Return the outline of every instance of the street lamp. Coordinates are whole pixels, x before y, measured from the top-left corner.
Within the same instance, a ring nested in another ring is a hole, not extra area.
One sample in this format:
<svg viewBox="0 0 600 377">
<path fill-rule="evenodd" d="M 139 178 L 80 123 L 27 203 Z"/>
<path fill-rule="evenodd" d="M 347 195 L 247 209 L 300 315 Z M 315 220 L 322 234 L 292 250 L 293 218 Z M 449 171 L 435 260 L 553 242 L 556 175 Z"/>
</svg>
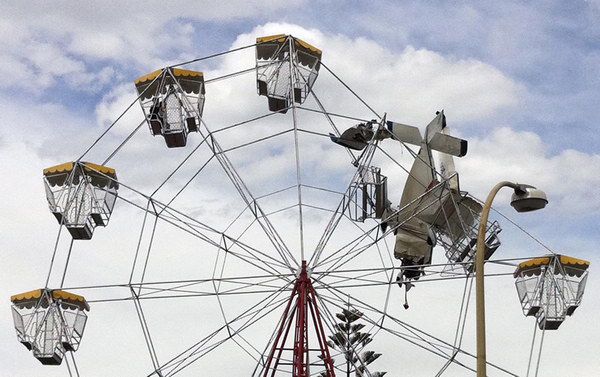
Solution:
<svg viewBox="0 0 600 377">
<path fill-rule="evenodd" d="M 476 331 L 477 339 L 477 377 L 486 377 L 486 352 L 485 335 L 484 270 L 484 263 L 485 255 L 484 251 L 485 243 L 485 236 L 488 217 L 492 202 L 498 191 L 503 187 L 510 187 L 515 189 L 511 199 L 511 204 L 517 212 L 527 212 L 544 208 L 548 202 L 544 192 L 529 185 L 510 183 L 512 182 L 504 181 L 497 184 L 490 192 L 482 209 L 480 222 L 478 230 L 478 234 L 475 257 L 476 285 L 476 319 L 477 327 Z"/>
</svg>

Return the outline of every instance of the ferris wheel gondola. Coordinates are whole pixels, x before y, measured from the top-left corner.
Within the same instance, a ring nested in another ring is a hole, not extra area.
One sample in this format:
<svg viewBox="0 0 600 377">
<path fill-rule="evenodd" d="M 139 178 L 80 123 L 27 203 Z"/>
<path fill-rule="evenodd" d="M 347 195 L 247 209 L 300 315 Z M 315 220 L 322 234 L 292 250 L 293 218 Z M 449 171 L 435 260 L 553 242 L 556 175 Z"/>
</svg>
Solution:
<svg viewBox="0 0 600 377">
<path fill-rule="evenodd" d="M 258 94 L 267 97 L 270 111 L 285 113 L 293 102 L 302 104 L 306 99 L 319 74 L 322 51 L 300 39 L 282 34 L 278 35 L 256 38 L 256 69 Z"/>
<path fill-rule="evenodd" d="M 540 329 L 556 330 L 567 317 L 572 315 L 581 302 L 587 279 L 589 262 L 562 255 L 547 255 L 520 263 L 514 273 L 515 281 L 520 301 L 525 315 L 535 317 Z"/>
<path fill-rule="evenodd" d="M 84 297 L 61 290 L 38 289 L 20 294 L 11 297 L 13 317 L 19 341 L 44 365 L 60 365 L 66 351 L 76 351 L 81 341 L 87 319 L 86 313 L 90 308 Z"/>
<path fill-rule="evenodd" d="M 135 85 L 139 95 L 139 100 L 152 134 L 153 135 L 163 135 L 168 148 L 183 147 L 187 144 L 187 137 L 190 132 L 197 132 L 199 124 L 202 118 L 205 96 L 204 76 L 202 72 L 193 71 L 174 68 L 165 68 L 151 73 L 135 80 Z"/>
<path fill-rule="evenodd" d="M 86 162 L 70 162 L 48 168 L 43 170 L 46 195 L 50 210 L 60 224 L 65 225 L 74 239 L 91 239 L 95 226 L 107 226 L 117 198 L 118 183 L 115 170 L 110 168 Z"/>
</svg>

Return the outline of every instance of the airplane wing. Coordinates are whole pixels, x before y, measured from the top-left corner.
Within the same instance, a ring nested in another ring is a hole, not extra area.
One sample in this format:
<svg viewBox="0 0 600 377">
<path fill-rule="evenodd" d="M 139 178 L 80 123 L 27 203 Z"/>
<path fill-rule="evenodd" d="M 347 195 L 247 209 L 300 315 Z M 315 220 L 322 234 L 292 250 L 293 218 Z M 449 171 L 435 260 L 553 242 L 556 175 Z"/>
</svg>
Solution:
<svg viewBox="0 0 600 377">
<path fill-rule="evenodd" d="M 361 123 L 344 131 L 339 137 L 333 134 L 329 134 L 331 140 L 335 143 L 354 150 L 360 150 L 364 149 L 372 138 L 374 133 L 372 127 L 370 123 Z"/>
</svg>

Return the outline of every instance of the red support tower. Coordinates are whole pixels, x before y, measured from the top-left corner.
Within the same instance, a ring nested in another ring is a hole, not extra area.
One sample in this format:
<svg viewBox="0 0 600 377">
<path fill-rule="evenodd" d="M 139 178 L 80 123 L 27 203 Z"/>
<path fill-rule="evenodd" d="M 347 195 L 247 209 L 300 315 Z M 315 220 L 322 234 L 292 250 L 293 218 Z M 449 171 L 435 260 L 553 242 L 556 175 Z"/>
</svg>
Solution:
<svg viewBox="0 0 600 377">
<path fill-rule="evenodd" d="M 277 371 L 282 372 L 285 368 L 279 370 L 280 366 L 291 364 L 292 377 L 310 377 L 310 366 L 323 367 L 327 377 L 335 377 L 332 360 L 329 351 L 319 311 L 317 305 L 317 295 L 308 276 L 306 269 L 306 261 L 302 261 L 302 266 L 288 302 L 264 369 L 263 377 L 275 377 Z M 291 363 L 281 358 L 284 350 L 289 351 L 290 347 L 286 348 L 286 341 L 293 323 L 295 323 L 295 329 Z M 312 322 L 319 348 L 309 349 L 309 316 L 312 317 Z M 309 352 L 318 352 L 319 362 L 310 363 Z"/>
</svg>

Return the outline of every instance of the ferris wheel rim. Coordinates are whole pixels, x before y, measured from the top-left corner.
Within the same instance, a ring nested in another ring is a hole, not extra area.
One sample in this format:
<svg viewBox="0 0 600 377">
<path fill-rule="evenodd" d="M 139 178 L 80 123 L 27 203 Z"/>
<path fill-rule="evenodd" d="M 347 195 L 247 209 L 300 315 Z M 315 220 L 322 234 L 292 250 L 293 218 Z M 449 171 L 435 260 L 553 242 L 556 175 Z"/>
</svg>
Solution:
<svg viewBox="0 0 600 377">
<path fill-rule="evenodd" d="M 260 206 L 261 201 L 285 190 L 315 189 L 334 193 L 340 196 L 340 203 L 334 210 L 305 203 L 299 196 L 297 203 L 279 210 L 296 209 L 300 212 L 307 207 L 331 214 L 331 221 L 325 229 L 316 249 L 309 259 L 309 265 L 317 292 L 324 292 L 318 297 L 328 318 L 329 330 L 333 329 L 335 322 L 333 310 L 342 308 L 344 292 L 351 288 L 362 287 L 387 287 L 383 311 L 357 299 L 353 307 L 367 309 L 381 318 L 364 317 L 379 332 L 395 332 L 379 324 L 386 320 L 401 326 L 406 324 L 397 317 L 387 313 L 392 287 L 399 282 L 392 280 L 399 267 L 382 267 L 378 269 L 356 269 L 344 268 L 353 258 L 375 246 L 379 250 L 378 243 L 391 233 L 381 231 L 378 224 L 373 223 L 372 227 L 363 227 L 351 222 L 361 232 L 346 245 L 334 250 L 327 250 L 331 254 L 320 259 L 327 247 L 328 236 L 338 230 L 337 221 L 347 218 L 343 204 L 345 192 L 337 191 L 327 187 L 318 187 L 302 181 L 298 172 L 295 185 L 254 196 L 242 177 L 237 175 L 234 164 L 227 157 L 228 153 L 290 133 L 294 133 L 294 143 L 300 143 L 297 134 L 302 132 L 324 138 L 328 135 L 299 127 L 295 122 L 293 128 L 228 148 L 222 148 L 217 140 L 221 133 L 272 116 L 275 112 L 249 120 L 225 126 L 211 131 L 202 118 L 201 125 L 205 133 L 200 133 L 201 139 L 196 147 L 177 168 L 181 167 L 201 146 L 212 145 L 213 149 L 212 159 L 217 160 L 247 204 L 239 215 L 251 208 L 255 211 L 256 223 L 262 222 L 262 230 L 278 252 L 282 260 L 273 257 L 227 233 L 237 219 L 237 217 L 221 231 L 194 219 L 183 211 L 175 209 L 172 205 L 178 194 L 164 204 L 154 196 L 162 188 L 161 183 L 152 194 L 145 194 L 124 183 L 118 182 L 122 187 L 133 191 L 147 201 L 145 207 L 127 198 L 118 197 L 124 202 L 144 212 L 151 220 L 168 222 L 197 237 L 214 242 L 205 234 L 220 235 L 221 239 L 214 243 L 218 253 L 222 252 L 237 258 L 265 273 L 257 276 L 224 276 L 224 264 L 219 273 L 216 262 L 212 277 L 198 280 L 162 281 L 146 281 L 144 276 L 138 280 L 133 279 L 136 263 L 133 263 L 130 282 L 123 284 L 67 288 L 86 290 L 118 287 L 130 290 L 130 297 L 88 300 L 92 303 L 123 301 L 135 301 L 137 306 L 144 300 L 160 300 L 209 296 L 266 295 L 279 298 L 278 304 L 258 303 L 234 318 L 228 320 L 221 305 L 220 310 L 225 323 L 217 331 L 229 331 L 238 320 L 243 324 L 226 340 L 238 344 L 236 336 L 240 337 L 240 342 L 246 343 L 251 352 L 240 346 L 249 356 L 254 352 L 259 355 L 261 351 L 244 338 L 243 332 L 252 326 L 248 321 L 257 317 L 263 318 L 281 306 L 297 273 L 299 264 L 304 260 L 303 253 L 299 263 L 277 232 L 277 226 L 268 221 L 277 211 L 265 211 Z M 165 363 L 160 363 L 156 360 L 153 374 L 162 374 L 163 368 L 170 371 L 165 375 L 174 375 L 221 345 L 203 342 L 201 346 L 211 348 L 205 355 L 206 348 L 194 348 L 200 341 Z M 241 287 L 223 290 L 215 289 L 213 293 L 190 289 L 194 285 L 205 283 L 225 284 L 244 279 L 258 282 L 244 282 Z M 387 152 L 372 141 L 364 152 L 357 157 L 348 150 L 353 162 L 357 163 L 355 174 L 359 172 L 361 157 L 368 161 L 370 153 Z M 327 117 L 339 117 L 354 120 L 358 118 L 327 112 L 317 99 L 320 109 L 311 109 L 292 103 L 290 108 L 294 110 L 321 113 Z M 470 278 L 469 274 L 459 273 L 449 277 L 427 278 L 442 272 L 428 271 L 416 285 L 430 281 Z M 243 251 L 237 254 L 219 243 L 231 242 Z M 124 143 L 111 153 L 103 165 L 116 155 Z M 324 282 L 325 278 L 339 278 L 347 279 L 331 283 Z M 438 356 L 450 359 L 456 355 L 440 352 Z M 362 245 L 358 238 L 370 239 L 371 244 Z M 435 346 L 441 348 L 448 347 L 448 343 L 441 341 Z M 460 348 L 453 345 L 453 350 L 472 356 Z M 386 278 L 372 279 L 374 274 L 381 274 Z M 298 150 L 296 150 L 296 167 L 299 172 Z M 259 286 L 262 290 L 252 291 L 249 287 Z M 151 292 L 168 292 L 164 297 Z M 213 82 L 224 80 L 229 77 L 215 78 Z M 190 352 L 186 357 L 178 359 L 184 352 Z M 239 71 L 243 75 L 253 69 Z M 384 259 L 385 253 L 380 252 L 379 257 Z M 134 130 L 135 134 L 140 128 L 143 122 Z M 411 149 L 407 148 L 413 156 L 417 156 Z M 506 260 L 495 260 L 500 264 Z M 353 281 L 354 285 L 343 283 Z M 470 368 L 457 362 L 461 367 Z M 171 288 L 169 284 L 179 284 Z M 263 258 L 272 260 L 266 263 Z M 403 165 L 394 161 L 398 167 Z M 387 257 L 391 256 L 388 248 Z M 333 309 L 328 309 L 328 302 Z M 348 278 L 346 274 L 354 274 Z M 149 352 L 155 354 L 155 349 Z"/>
</svg>

